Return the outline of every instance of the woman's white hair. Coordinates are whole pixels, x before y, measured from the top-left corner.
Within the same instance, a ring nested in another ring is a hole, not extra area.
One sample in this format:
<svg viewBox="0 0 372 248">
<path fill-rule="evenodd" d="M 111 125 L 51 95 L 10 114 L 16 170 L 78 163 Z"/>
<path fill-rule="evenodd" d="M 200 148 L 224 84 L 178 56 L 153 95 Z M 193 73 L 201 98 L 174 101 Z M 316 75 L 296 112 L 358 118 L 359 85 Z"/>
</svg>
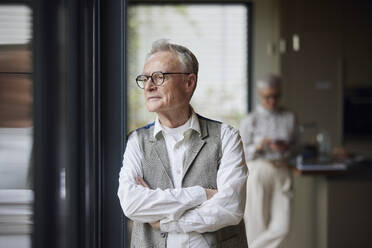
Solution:
<svg viewBox="0 0 372 248">
<path fill-rule="evenodd" d="M 183 46 L 175 44 L 169 43 L 169 40 L 165 39 L 160 39 L 153 42 L 151 51 L 147 55 L 146 60 L 148 60 L 150 56 L 158 52 L 165 51 L 173 52 L 174 53 L 178 56 L 181 63 L 184 66 L 185 72 L 194 73 L 197 78 L 198 73 L 199 65 L 198 61 L 195 55 L 187 48 Z"/>
<path fill-rule="evenodd" d="M 281 85 L 281 78 L 277 75 L 272 74 L 268 74 L 268 75 L 264 77 L 264 78 L 257 81 L 257 89 L 260 90 L 270 87 L 272 88 L 276 88 L 280 89 Z"/>
</svg>

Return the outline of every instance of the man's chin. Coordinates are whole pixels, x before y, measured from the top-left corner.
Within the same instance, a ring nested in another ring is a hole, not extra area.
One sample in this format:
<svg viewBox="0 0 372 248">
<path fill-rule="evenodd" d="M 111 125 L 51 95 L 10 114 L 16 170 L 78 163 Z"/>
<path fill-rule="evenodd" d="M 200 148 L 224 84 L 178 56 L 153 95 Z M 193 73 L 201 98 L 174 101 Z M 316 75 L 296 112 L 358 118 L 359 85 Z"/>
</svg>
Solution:
<svg viewBox="0 0 372 248">
<path fill-rule="evenodd" d="M 159 106 L 155 106 L 150 104 L 151 105 L 148 105 L 146 106 L 148 111 L 151 112 L 158 112 L 159 109 L 160 111 L 160 107 Z"/>
</svg>

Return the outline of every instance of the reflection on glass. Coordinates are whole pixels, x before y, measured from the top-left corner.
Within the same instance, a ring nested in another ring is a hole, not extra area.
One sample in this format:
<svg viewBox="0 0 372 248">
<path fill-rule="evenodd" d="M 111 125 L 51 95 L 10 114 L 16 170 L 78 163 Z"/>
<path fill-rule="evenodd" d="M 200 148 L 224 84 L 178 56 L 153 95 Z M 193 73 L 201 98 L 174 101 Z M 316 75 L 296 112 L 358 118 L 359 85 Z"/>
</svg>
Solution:
<svg viewBox="0 0 372 248">
<path fill-rule="evenodd" d="M 191 104 L 197 112 L 203 115 L 226 122 L 237 127 L 247 110 L 247 65 L 248 52 L 247 47 L 248 31 L 247 26 L 248 12 L 246 6 L 237 4 L 227 5 L 210 4 L 184 5 L 147 5 L 135 5 L 129 7 L 128 44 L 128 66 L 129 116 L 129 131 L 153 121 L 154 116 L 148 113 L 144 104 L 143 91 L 138 88 L 135 80 L 136 76 L 142 73 L 146 53 L 150 50 L 152 41 L 163 38 L 169 39 L 173 43 L 177 43 L 190 48 L 199 60 L 200 68 L 197 88 Z"/>
<path fill-rule="evenodd" d="M 33 135 L 32 134 L 32 107 L 33 97 L 32 93 L 31 32 L 31 11 L 29 7 L 21 5 L 0 5 L 0 247 L 15 247 L 20 248 L 31 247 L 30 236 L 32 228 L 32 208 L 33 194 L 31 188 L 31 168 Z"/>
</svg>

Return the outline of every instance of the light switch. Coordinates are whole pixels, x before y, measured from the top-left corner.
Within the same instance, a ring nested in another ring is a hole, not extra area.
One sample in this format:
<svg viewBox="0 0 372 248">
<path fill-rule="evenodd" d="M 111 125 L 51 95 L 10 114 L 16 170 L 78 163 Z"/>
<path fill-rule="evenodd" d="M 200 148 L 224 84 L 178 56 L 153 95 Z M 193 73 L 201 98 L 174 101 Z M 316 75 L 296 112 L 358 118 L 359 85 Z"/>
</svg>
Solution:
<svg viewBox="0 0 372 248">
<path fill-rule="evenodd" d="M 280 39 L 279 42 L 279 51 L 282 55 L 283 54 L 286 52 L 286 43 L 285 39 Z"/>
<path fill-rule="evenodd" d="M 295 34 L 294 33 L 292 40 L 293 46 L 293 50 L 297 52 L 298 51 L 300 50 L 300 40 L 299 35 Z"/>
</svg>

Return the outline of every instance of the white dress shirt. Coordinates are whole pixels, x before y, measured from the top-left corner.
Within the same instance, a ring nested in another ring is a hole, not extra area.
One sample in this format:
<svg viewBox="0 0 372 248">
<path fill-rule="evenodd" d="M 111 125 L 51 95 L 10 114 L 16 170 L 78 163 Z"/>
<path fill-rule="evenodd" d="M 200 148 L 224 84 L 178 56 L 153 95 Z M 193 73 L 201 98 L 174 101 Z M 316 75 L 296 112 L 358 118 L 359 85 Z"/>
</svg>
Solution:
<svg viewBox="0 0 372 248">
<path fill-rule="evenodd" d="M 283 158 L 284 154 L 270 150 L 265 150 L 258 154 L 257 151 L 257 147 L 265 137 L 274 140 L 281 140 L 286 141 L 290 144 L 292 149 L 295 147 L 298 131 L 296 125 L 295 115 L 291 112 L 283 109 L 272 111 L 265 109 L 262 105 L 258 105 L 257 110 L 247 116 L 241 123 L 240 132 L 243 142 L 246 159 L 246 161 L 259 158 L 262 159 L 267 159 L 271 160 Z"/>
<path fill-rule="evenodd" d="M 245 162 L 242 143 L 238 131 L 227 124 L 222 124 L 221 131 L 222 157 L 217 175 L 217 187 L 218 191 L 211 199 L 207 200 L 205 190 L 200 186 L 182 188 L 183 164 L 188 151 L 190 134 L 194 130 L 200 133 L 200 128 L 197 115 L 193 112 L 191 118 L 183 125 L 173 129 L 162 126 L 156 117 L 154 129 L 154 137 L 161 131 L 164 136 L 171 168 L 173 181 L 175 188 L 163 190 L 159 189 L 149 189 L 136 184 L 135 178 L 138 176 L 143 177 L 141 161 L 143 157 L 140 150 L 137 133 L 133 132 L 129 137 L 123 161 L 123 166 L 120 172 L 118 196 L 123 210 L 126 216 L 134 221 L 148 223 L 160 220 L 161 231 L 168 232 L 167 247 L 177 248 L 181 247 L 200 248 L 209 247 L 200 233 L 215 231 L 225 226 L 239 224 L 244 214 L 247 168 Z"/>
</svg>

